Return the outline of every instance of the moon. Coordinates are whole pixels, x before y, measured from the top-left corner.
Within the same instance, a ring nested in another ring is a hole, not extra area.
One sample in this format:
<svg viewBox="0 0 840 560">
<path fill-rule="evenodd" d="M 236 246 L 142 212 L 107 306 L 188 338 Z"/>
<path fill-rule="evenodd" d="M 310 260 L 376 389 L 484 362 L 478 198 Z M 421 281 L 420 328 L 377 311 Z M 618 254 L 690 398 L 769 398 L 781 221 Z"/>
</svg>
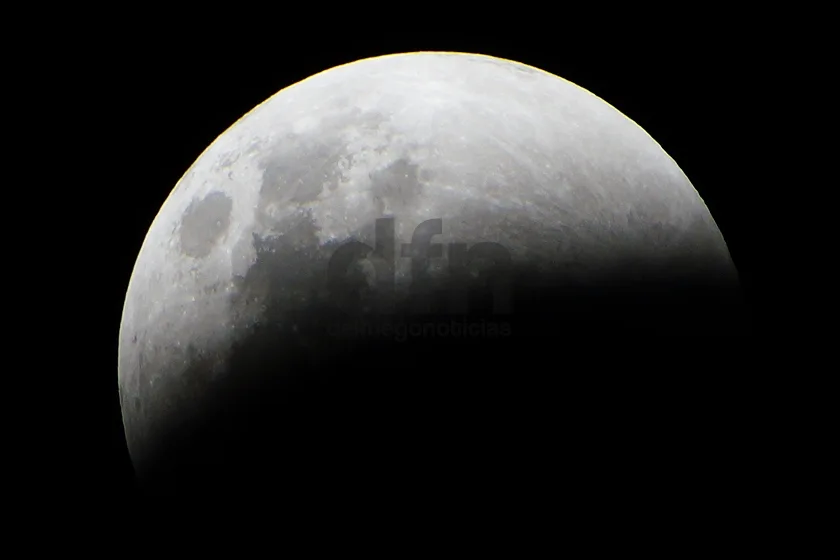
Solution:
<svg viewBox="0 0 840 560">
<path fill-rule="evenodd" d="M 399 425 L 403 453 L 418 447 L 426 428 L 418 420 L 420 395 L 434 397 L 450 422 L 459 406 L 442 404 L 462 366 L 479 355 L 489 364 L 514 346 L 556 351 L 558 340 L 720 333 L 729 324 L 725 312 L 739 279 L 725 242 L 706 205 L 679 167 L 643 129 L 600 98 L 557 76 L 517 62 L 474 54 L 422 52 L 371 58 L 328 70 L 284 89 L 243 116 L 208 147 L 175 186 L 151 225 L 135 264 L 126 295 L 119 337 L 118 379 L 125 432 L 132 460 L 141 479 L 191 481 L 230 472 L 217 465 L 241 465 L 240 472 L 268 474 L 265 465 L 299 472 L 323 469 L 305 457 L 350 451 L 357 459 Z M 520 369 L 541 368 L 525 356 Z M 380 330 L 359 331 L 360 323 Z"/>
</svg>

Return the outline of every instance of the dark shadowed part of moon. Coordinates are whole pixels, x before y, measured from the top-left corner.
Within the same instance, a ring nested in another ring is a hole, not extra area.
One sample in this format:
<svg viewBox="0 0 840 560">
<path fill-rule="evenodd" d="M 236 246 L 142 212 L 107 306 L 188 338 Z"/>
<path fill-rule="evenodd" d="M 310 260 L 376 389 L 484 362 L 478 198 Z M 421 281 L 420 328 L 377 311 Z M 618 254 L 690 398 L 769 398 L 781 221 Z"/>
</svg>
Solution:
<svg viewBox="0 0 840 560">
<path fill-rule="evenodd" d="M 212 192 L 202 199 L 191 203 L 182 217 L 180 231 L 180 240 L 182 252 L 191 257 L 199 258 L 207 256 L 218 241 L 223 237 L 229 226 L 232 207 L 232 200 L 222 192 Z"/>
</svg>

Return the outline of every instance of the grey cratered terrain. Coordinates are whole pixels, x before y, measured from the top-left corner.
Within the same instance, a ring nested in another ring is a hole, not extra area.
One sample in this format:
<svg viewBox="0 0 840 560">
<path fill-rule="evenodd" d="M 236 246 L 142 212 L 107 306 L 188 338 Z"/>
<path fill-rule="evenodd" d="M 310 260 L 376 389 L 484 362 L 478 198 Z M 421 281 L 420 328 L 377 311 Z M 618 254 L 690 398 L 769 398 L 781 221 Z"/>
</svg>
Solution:
<svg viewBox="0 0 840 560">
<path fill-rule="evenodd" d="M 141 478 L 172 471 L 181 484 L 215 461 L 264 461 L 270 452 L 246 447 L 264 445 L 281 455 L 276 464 L 300 462 L 303 451 L 341 439 L 324 426 L 319 442 L 298 442 L 293 432 L 318 423 L 326 407 L 336 410 L 357 371 L 367 370 L 391 347 L 379 339 L 328 337 L 329 321 L 358 319 L 387 300 L 388 317 L 462 314 L 467 297 L 450 295 L 481 293 L 489 278 L 470 268 L 458 279 L 445 264 L 454 244 L 494 243 L 507 254 L 490 258 L 513 290 L 509 339 L 543 338 L 543 345 L 573 334 L 679 334 L 690 327 L 715 328 L 695 315 L 715 306 L 684 296 L 685 310 L 673 311 L 674 301 L 655 297 L 662 287 L 735 286 L 738 281 L 727 247 L 706 206 L 679 167 L 639 126 L 597 97 L 561 78 L 518 63 L 483 56 L 448 53 L 416 53 L 369 59 L 334 68 L 282 90 L 238 121 L 209 147 L 179 181 L 152 224 L 136 262 L 126 297 L 119 341 L 119 383 L 125 430 L 132 459 Z M 394 263 L 393 292 L 385 293 L 388 271 L 364 261 L 339 278 L 327 274 L 332 255 L 351 240 L 366 244 Z M 391 216 L 396 237 L 392 256 L 378 246 L 376 223 Z M 429 231 L 438 249 L 407 246 L 420 223 L 440 219 Z M 393 351 L 424 360 L 437 350 L 403 345 Z M 638 308 L 615 295 L 635 291 L 653 300 Z M 419 285 L 424 294 L 442 293 L 441 303 L 416 306 Z M 311 386 L 343 386 L 319 397 L 303 396 Z M 269 423 L 274 443 L 247 436 Z M 344 378 L 326 372 L 344 363 Z M 450 336 L 447 350 L 462 348 Z M 542 367 L 525 359 L 521 368 Z M 244 408 L 254 415 L 243 421 Z"/>
</svg>

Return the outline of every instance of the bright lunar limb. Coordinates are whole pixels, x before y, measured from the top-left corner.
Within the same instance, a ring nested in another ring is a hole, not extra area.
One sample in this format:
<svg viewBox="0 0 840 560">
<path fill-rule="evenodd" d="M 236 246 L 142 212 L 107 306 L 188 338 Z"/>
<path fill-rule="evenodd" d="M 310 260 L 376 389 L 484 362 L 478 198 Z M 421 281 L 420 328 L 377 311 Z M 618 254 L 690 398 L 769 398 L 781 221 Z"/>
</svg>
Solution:
<svg viewBox="0 0 840 560">
<path fill-rule="evenodd" d="M 334 68 L 282 90 L 244 116 L 210 145 L 175 186 L 145 237 L 126 295 L 119 340 L 119 383 L 125 430 L 132 459 L 141 478 L 168 471 L 188 472 L 175 464 L 210 464 L 221 457 L 267 458 L 268 451 L 248 448 L 260 440 L 242 435 L 273 425 L 273 453 L 294 447 L 296 420 L 314 425 L 319 405 L 300 388 L 328 376 L 332 385 L 347 388 L 350 368 L 343 378 L 323 372 L 364 355 L 366 371 L 388 350 L 426 359 L 440 352 L 478 351 L 539 338 L 551 342 L 561 337 L 716 332 L 732 324 L 721 317 L 723 294 L 739 283 L 727 247 L 706 206 L 679 167 L 643 129 L 598 97 L 554 75 L 514 62 L 473 54 L 423 52 L 373 58 Z M 472 339 L 438 338 L 400 346 L 399 330 L 432 316 L 437 323 L 464 324 Z M 452 260 L 481 244 L 504 249 L 483 259 L 498 274 L 489 280 L 478 257 L 456 271 Z M 491 340 L 487 325 L 500 329 L 494 282 L 501 276 L 506 283 L 505 340 Z M 338 278 L 328 270 L 337 251 L 352 241 L 359 243 L 358 266 L 344 266 Z M 327 398 L 333 411 L 341 408 L 348 392 Z M 421 252 L 412 239 L 418 228 L 428 234 Z M 378 331 L 359 334 L 358 324 L 370 325 L 374 316 Z M 301 458 L 288 454 L 277 464 L 290 465 Z"/>
</svg>

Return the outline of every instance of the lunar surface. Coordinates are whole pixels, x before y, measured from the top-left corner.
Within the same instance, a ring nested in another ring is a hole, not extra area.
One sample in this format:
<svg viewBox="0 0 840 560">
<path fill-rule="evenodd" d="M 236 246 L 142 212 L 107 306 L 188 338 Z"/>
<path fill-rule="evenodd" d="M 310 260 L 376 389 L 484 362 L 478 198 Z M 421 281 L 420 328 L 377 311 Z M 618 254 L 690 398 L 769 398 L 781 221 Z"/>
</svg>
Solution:
<svg viewBox="0 0 840 560">
<path fill-rule="evenodd" d="M 499 386 L 501 375 L 488 374 L 517 348 L 530 348 L 507 377 L 545 370 L 544 358 L 568 341 L 642 335 L 657 341 L 666 335 L 717 334 L 733 324 L 725 312 L 739 281 L 726 245 L 704 202 L 675 162 L 640 127 L 598 97 L 558 77 L 519 63 L 484 56 L 449 53 L 417 53 L 368 59 L 329 70 L 286 88 L 252 110 L 212 143 L 175 186 L 145 237 L 127 292 L 119 339 L 119 384 L 125 432 L 139 478 L 185 485 L 232 476 L 289 481 L 303 473 L 346 474 L 369 453 L 387 448 L 393 473 L 399 457 L 414 464 L 444 448 L 446 457 L 480 455 L 481 430 L 464 436 L 464 417 L 481 418 L 482 404 L 466 413 L 455 394 L 466 386 L 476 388 L 476 367 Z M 443 424 L 462 435 L 458 445 L 427 435 Z"/>
</svg>

